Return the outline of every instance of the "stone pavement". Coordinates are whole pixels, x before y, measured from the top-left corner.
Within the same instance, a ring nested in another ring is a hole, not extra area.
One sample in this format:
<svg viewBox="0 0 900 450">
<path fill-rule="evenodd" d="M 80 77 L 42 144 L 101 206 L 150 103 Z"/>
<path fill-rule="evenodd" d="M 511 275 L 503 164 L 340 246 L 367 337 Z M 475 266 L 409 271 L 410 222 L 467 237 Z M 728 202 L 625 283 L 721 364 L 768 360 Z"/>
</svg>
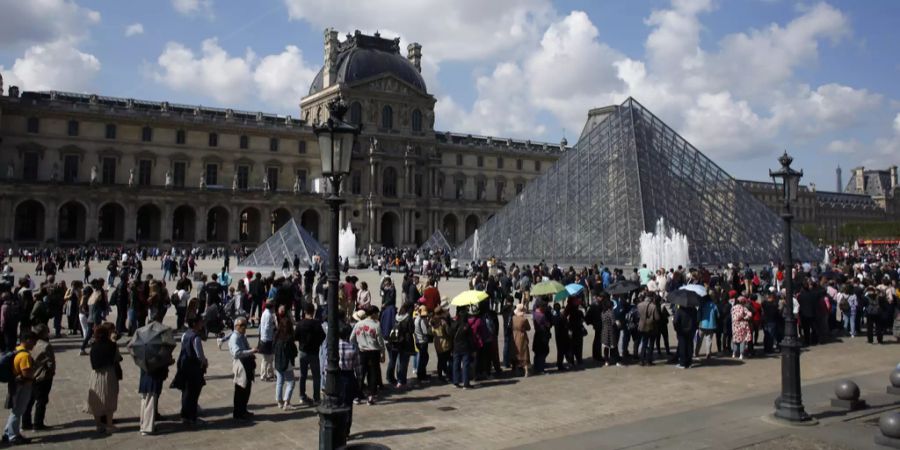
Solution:
<svg viewBox="0 0 900 450">
<path fill-rule="evenodd" d="M 518 447 L 533 444 L 535 448 L 618 448 L 636 445 L 641 448 L 721 448 L 764 443 L 774 439 L 792 439 L 793 434 L 777 435 L 766 429 L 758 417 L 769 411 L 780 384 L 780 359 L 773 357 L 740 361 L 722 358 L 686 371 L 662 364 L 651 367 L 591 367 L 586 370 L 528 378 L 506 377 L 484 381 L 474 390 L 462 391 L 448 385 L 416 386 L 401 394 L 390 391 L 376 406 L 354 406 L 353 442 L 376 442 L 392 448 L 481 449 Z M 255 382 L 250 404 L 257 417 L 251 424 L 231 421 L 232 387 L 230 358 L 226 351 L 217 351 L 214 339 L 204 344 L 211 363 L 200 402 L 207 425 L 196 430 L 187 430 L 174 420 L 162 422 L 157 436 L 141 437 L 138 432 L 137 368 L 126 353 L 117 416 L 118 432 L 106 437 L 95 434 L 91 417 L 82 412 L 90 371 L 88 358 L 79 356 L 77 338 L 55 339 L 59 369 L 51 395 L 47 423 L 54 428 L 47 432 L 25 432 L 43 446 L 65 448 L 184 448 L 255 448 L 279 445 L 289 448 L 317 448 L 318 422 L 314 409 L 306 407 L 289 413 L 274 408 L 274 384 Z M 803 353 L 802 365 L 807 407 L 814 412 L 825 410 L 812 408 L 826 401 L 831 381 L 850 375 L 860 383 L 864 398 L 885 389 L 888 374 L 900 359 L 900 345 L 873 346 L 859 338 L 814 348 Z M 729 426 L 744 431 L 731 435 L 720 431 L 698 442 L 677 428 L 684 422 L 705 431 Z M 181 391 L 165 389 L 160 400 L 160 412 L 172 419 L 177 418 Z M 441 284 L 442 293 L 450 297 L 466 287 L 461 279 Z M 361 271 L 357 274 L 374 288 L 379 278 L 374 271 Z M 200 269 L 211 272 L 217 263 L 203 262 Z M 144 270 L 159 273 L 154 263 L 148 260 Z M 81 271 L 69 271 L 62 277 L 72 280 Z M 16 265 L 17 275 L 27 268 Z M 171 311 L 166 323 L 175 322 Z M 95 265 L 95 275 L 105 274 Z M 820 428 L 831 426 L 825 420 Z"/>
</svg>

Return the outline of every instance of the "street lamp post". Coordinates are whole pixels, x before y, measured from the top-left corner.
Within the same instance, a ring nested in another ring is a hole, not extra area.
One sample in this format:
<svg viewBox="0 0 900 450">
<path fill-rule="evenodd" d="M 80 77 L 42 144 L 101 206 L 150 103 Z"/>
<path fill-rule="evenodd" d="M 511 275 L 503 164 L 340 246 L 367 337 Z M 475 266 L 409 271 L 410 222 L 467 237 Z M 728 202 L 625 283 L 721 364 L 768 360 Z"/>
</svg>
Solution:
<svg viewBox="0 0 900 450">
<path fill-rule="evenodd" d="M 343 177 L 349 174 L 353 147 L 361 128 L 344 122 L 343 117 L 348 109 L 339 96 L 328 104 L 329 117 L 325 123 L 315 126 L 314 131 L 317 137 L 322 166 L 323 177 L 329 179 L 331 188 L 325 200 L 330 208 L 332 217 L 329 236 L 329 263 L 327 273 L 328 288 L 327 307 L 327 359 L 324 397 L 317 410 L 320 417 L 319 446 L 320 450 L 330 450 L 342 447 L 347 443 L 349 408 L 339 404 L 336 389 L 336 381 L 339 369 L 338 352 L 338 313 L 337 296 L 339 271 L 338 266 L 339 210 L 344 201 L 340 196 L 340 184 Z"/>
<path fill-rule="evenodd" d="M 791 224 L 793 217 L 790 204 L 797 200 L 800 179 L 803 175 L 803 171 L 797 171 L 789 167 L 794 159 L 785 152 L 778 160 L 782 167 L 776 171 L 769 171 L 773 181 L 780 178 L 783 197 L 783 207 L 781 215 L 784 222 L 784 253 L 783 258 L 785 269 L 783 283 L 785 290 L 785 306 L 783 314 L 785 323 L 784 336 L 780 345 L 782 363 L 781 367 L 782 389 L 781 395 L 775 400 L 775 418 L 797 424 L 809 422 L 811 418 L 805 411 L 802 401 L 800 367 L 800 345 L 798 336 L 797 321 L 793 311 L 793 266 Z"/>
</svg>

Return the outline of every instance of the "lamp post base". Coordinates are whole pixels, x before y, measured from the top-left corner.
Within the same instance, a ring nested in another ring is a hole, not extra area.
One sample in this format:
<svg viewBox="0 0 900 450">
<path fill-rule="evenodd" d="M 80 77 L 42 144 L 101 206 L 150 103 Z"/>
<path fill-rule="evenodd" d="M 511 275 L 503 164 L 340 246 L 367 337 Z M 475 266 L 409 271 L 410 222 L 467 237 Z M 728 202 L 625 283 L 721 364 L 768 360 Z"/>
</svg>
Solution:
<svg viewBox="0 0 900 450">
<path fill-rule="evenodd" d="M 346 445 L 349 434 L 349 424 L 350 410 L 348 407 L 336 406 L 332 403 L 324 399 L 317 409 L 319 417 L 319 450 L 332 450 L 344 447 Z"/>
</svg>

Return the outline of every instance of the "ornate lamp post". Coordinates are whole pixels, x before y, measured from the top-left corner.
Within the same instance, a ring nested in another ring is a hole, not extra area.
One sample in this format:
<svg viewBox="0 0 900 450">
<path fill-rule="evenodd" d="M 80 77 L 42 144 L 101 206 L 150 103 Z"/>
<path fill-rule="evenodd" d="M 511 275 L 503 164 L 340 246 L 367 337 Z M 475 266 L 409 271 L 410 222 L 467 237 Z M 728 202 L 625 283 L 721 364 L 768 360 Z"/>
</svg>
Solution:
<svg viewBox="0 0 900 450">
<path fill-rule="evenodd" d="M 339 371 L 338 348 L 338 313 L 337 296 L 339 271 L 338 266 L 339 212 L 340 206 L 345 201 L 340 196 L 340 185 L 342 178 L 349 174 L 353 145 L 362 129 L 342 121 L 348 108 L 339 97 L 327 104 L 330 115 L 325 123 L 314 127 L 320 153 L 323 177 L 329 180 L 331 188 L 325 200 L 330 207 L 332 215 L 329 237 L 329 263 L 327 273 L 328 288 L 327 307 L 327 359 L 324 397 L 318 408 L 320 428 L 319 449 L 326 450 L 339 448 L 345 445 L 348 432 L 347 424 L 349 409 L 338 404 L 336 389 L 336 379 Z"/>
<path fill-rule="evenodd" d="M 792 214 L 791 203 L 797 200 L 800 179 L 803 175 L 802 171 L 795 171 L 790 166 L 794 159 L 785 152 L 778 160 L 781 165 L 781 170 L 769 171 L 774 183 L 779 186 L 777 179 L 780 179 L 783 197 L 783 207 L 781 216 L 784 221 L 784 252 L 783 259 L 786 271 L 783 283 L 785 290 L 786 306 L 783 313 L 785 324 L 784 336 L 781 345 L 781 362 L 782 393 L 775 401 L 775 418 L 791 423 L 800 424 L 811 420 L 802 403 L 800 365 L 800 345 L 798 337 L 797 321 L 793 311 L 793 265 L 791 231 Z"/>
</svg>

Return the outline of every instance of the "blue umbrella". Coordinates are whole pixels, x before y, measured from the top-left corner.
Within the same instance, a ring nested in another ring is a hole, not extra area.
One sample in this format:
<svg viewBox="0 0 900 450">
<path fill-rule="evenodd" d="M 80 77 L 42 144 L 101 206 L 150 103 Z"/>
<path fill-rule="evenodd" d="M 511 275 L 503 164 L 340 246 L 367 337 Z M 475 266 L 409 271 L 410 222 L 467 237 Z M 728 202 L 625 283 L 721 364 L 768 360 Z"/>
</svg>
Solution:
<svg viewBox="0 0 900 450">
<path fill-rule="evenodd" d="M 579 294 L 583 291 L 584 287 L 584 286 L 580 284 L 571 283 L 567 285 L 566 284 L 565 288 L 568 293 L 569 296 L 575 296 Z"/>
</svg>

